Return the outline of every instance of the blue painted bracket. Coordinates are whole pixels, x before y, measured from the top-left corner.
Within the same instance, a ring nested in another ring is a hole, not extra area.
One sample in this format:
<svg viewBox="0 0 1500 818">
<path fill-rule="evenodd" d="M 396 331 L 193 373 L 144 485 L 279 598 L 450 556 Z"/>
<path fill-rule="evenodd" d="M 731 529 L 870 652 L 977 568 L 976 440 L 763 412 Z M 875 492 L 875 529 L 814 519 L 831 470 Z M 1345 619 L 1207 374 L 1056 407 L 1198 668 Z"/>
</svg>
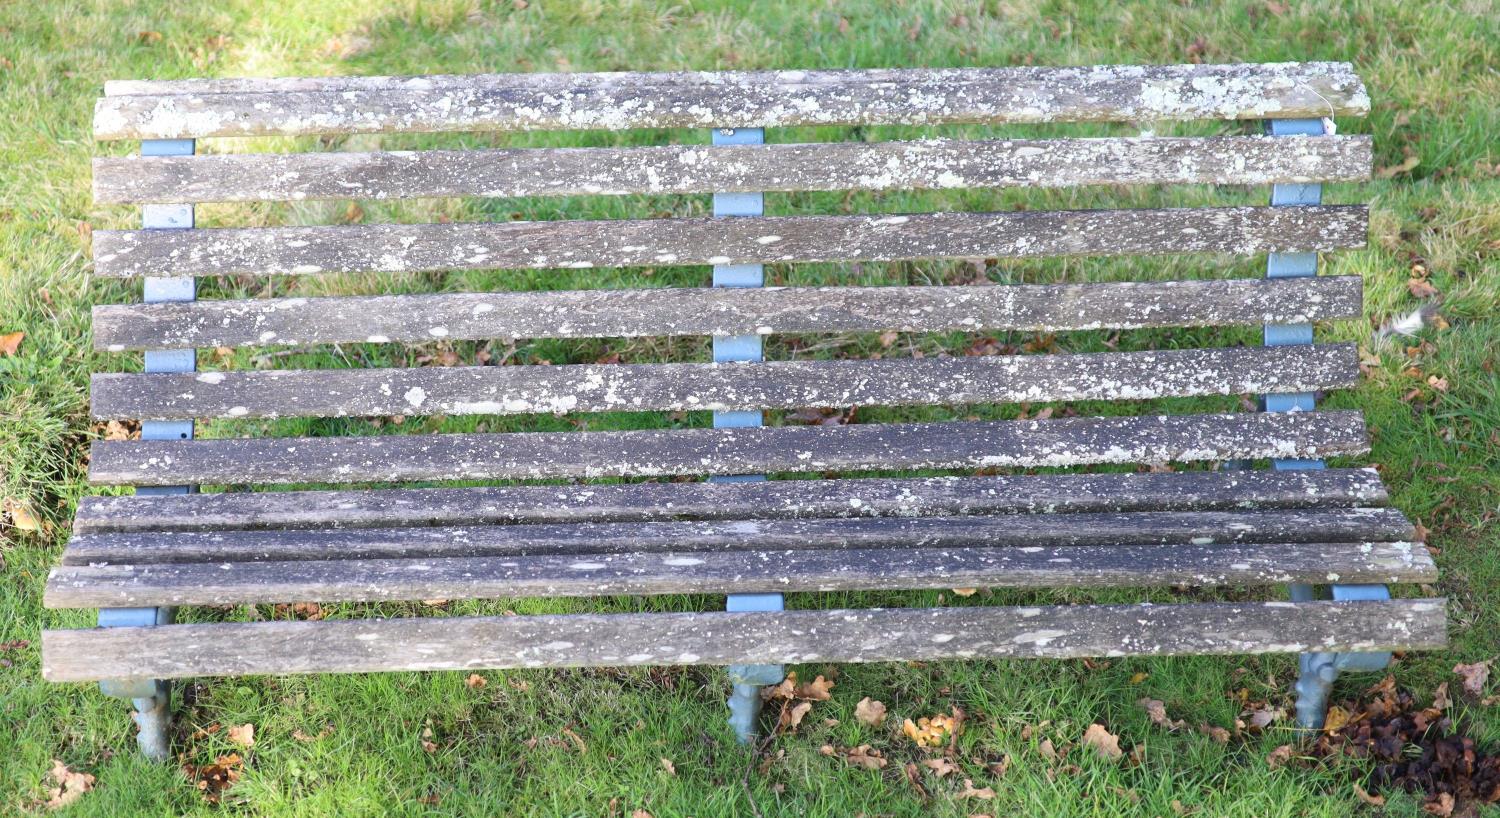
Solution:
<svg viewBox="0 0 1500 818">
<path fill-rule="evenodd" d="M 755 734 L 755 721 L 760 705 L 759 686 L 781 682 L 785 674 L 783 665 L 735 665 L 728 668 L 734 691 L 729 702 L 731 725 L 742 741 L 748 741 Z M 713 337 L 713 358 L 716 363 L 763 360 L 763 345 L 760 335 Z M 764 198 L 762 193 L 716 193 L 713 197 L 713 217 L 761 216 L 764 212 Z M 714 265 L 713 287 L 759 287 L 764 285 L 764 268 L 761 264 Z M 784 606 L 782 594 L 730 594 L 726 601 L 726 610 L 733 612 L 781 611 Z M 712 135 L 713 145 L 755 145 L 764 143 L 764 130 L 759 128 L 717 129 Z M 720 411 L 713 414 L 714 428 L 748 428 L 762 426 L 762 413 L 755 411 Z M 738 475 L 712 478 L 712 482 L 739 482 L 765 480 L 763 475 Z"/>
<path fill-rule="evenodd" d="M 170 687 L 165 680 L 107 680 L 100 683 L 101 692 L 109 696 L 130 699 L 135 709 L 133 716 L 140 729 L 138 741 L 144 754 L 158 761 L 168 757 L 166 733 L 170 703 Z M 150 627 L 172 623 L 176 609 L 161 607 L 146 608 L 105 608 L 98 612 L 98 627 Z M 156 278 L 144 279 L 142 300 L 147 303 L 194 301 L 196 296 L 196 283 L 193 277 Z M 194 227 L 194 207 L 190 205 L 143 205 L 142 226 L 146 229 L 190 229 Z M 196 350 L 147 350 L 144 356 L 145 373 L 172 373 L 193 372 L 196 368 Z M 141 440 L 184 440 L 193 438 L 194 421 L 147 421 L 142 423 Z M 145 140 L 140 147 L 142 156 L 191 156 L 195 151 L 195 140 Z M 140 495 L 186 494 L 196 490 L 194 486 L 166 486 L 162 487 L 140 487 L 135 492 Z"/>
<path fill-rule="evenodd" d="M 1338 653 L 1316 652 L 1299 656 L 1301 675 L 1297 685 L 1297 721 L 1305 729 L 1320 729 L 1324 722 L 1329 691 L 1341 671 L 1376 671 L 1384 668 L 1390 661 L 1390 653 Z M 1309 277 L 1318 274 L 1318 257 L 1316 253 L 1272 253 L 1268 255 L 1267 278 Z M 1300 206 L 1321 204 L 1322 188 L 1320 184 L 1279 184 L 1272 187 L 1271 206 Z M 1264 325 L 1264 345 L 1269 346 L 1312 344 L 1313 340 L 1312 324 Z M 1315 409 L 1315 395 L 1311 393 L 1264 395 L 1261 408 L 1269 412 L 1311 411 Z M 1325 125 L 1322 119 L 1269 120 L 1268 131 L 1272 136 L 1305 135 L 1325 135 Z M 1382 600 L 1391 598 L 1385 585 L 1335 585 L 1331 586 L 1334 600 Z M 1276 470 L 1312 470 L 1326 467 L 1322 460 L 1289 459 L 1272 461 Z M 1289 587 L 1289 596 L 1294 601 L 1309 601 L 1319 598 L 1314 585 L 1296 584 Z"/>
</svg>

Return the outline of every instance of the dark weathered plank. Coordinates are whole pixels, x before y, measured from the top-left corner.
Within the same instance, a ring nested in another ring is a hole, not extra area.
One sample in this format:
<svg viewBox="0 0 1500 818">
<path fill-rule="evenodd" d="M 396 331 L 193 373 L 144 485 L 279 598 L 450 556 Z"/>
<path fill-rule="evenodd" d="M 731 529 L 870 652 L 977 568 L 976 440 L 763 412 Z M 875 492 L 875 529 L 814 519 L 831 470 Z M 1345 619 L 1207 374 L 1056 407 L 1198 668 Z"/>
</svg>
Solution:
<svg viewBox="0 0 1500 818">
<path fill-rule="evenodd" d="M 1233 253 L 1300 252 L 1364 246 L 1369 214 L 1365 206 L 1305 206 L 1006 212 L 994 213 L 957 212 L 886 215 L 483 222 L 182 230 L 94 231 L 94 274 L 105 277 L 265 274 L 279 275 L 373 271 L 414 272 L 460 269 L 506 269 L 840 261 L 884 261 L 905 259 L 1224 252 Z"/>
<path fill-rule="evenodd" d="M 1364 115 L 1370 98 L 1348 63 L 1281 63 L 1241 65 L 1101 66 L 1068 68 L 912 69 L 886 71 L 877 79 L 852 71 L 679 74 L 542 75 L 530 78 L 507 75 L 437 78 L 394 78 L 324 84 L 338 91 L 308 90 L 305 80 L 285 83 L 243 81 L 236 91 L 108 96 L 97 101 L 93 133 L 98 140 L 294 134 L 491 130 L 758 127 L 823 124 L 913 124 L 1281 118 Z"/>
<path fill-rule="evenodd" d="M 90 566 L 65 566 L 51 570 L 43 601 L 48 608 L 248 604 L 304 601 L 363 602 L 450 598 L 473 599 L 640 594 L 697 594 L 932 589 L 961 587 L 1082 588 L 1183 584 L 1197 586 L 1340 582 L 1351 583 L 1428 582 L 1437 577 L 1428 549 L 1419 544 L 1378 542 L 1233 545 L 1121 545 L 1026 548 L 1005 547 L 635 553 L 600 555 L 582 559 L 576 555 L 503 558 L 407 559 Z"/>
<path fill-rule="evenodd" d="M 173 625 L 148 628 L 45 630 L 42 634 L 43 677 L 54 682 L 234 675 L 577 666 L 861 662 L 1019 657 L 1068 658 L 1090 656 L 1291 653 L 1310 651 L 1371 651 L 1439 649 L 1446 645 L 1446 599 L 1230 603 L 1107 606 L 967 607 L 924 609 L 811 610 L 764 613 L 673 613 L 434 618 Z"/>
<path fill-rule="evenodd" d="M 598 432 L 408 435 L 349 438 L 290 438 L 171 441 L 96 441 L 91 448 L 90 483 L 146 485 L 400 481 L 459 479 L 545 479 L 571 477 L 649 477 L 682 474 L 722 475 L 788 472 L 1067 466 L 1101 463 L 1189 462 L 1251 458 L 1319 458 L 1368 451 L 1363 419 L 1357 411 L 1327 412 L 1064 418 L 1048 420 Z"/>
<path fill-rule="evenodd" d="M 535 524 L 385 528 L 76 534 L 63 555 L 65 565 L 165 563 L 564 555 L 707 551 L 942 547 L 1197 544 L 1267 542 L 1295 543 L 1405 540 L 1415 535 L 1412 524 L 1398 511 L 1386 507 L 1219 512 L 1129 512 L 1053 515 L 1013 514 L 910 518 L 807 519 Z"/>
<path fill-rule="evenodd" d="M 1361 315 L 1362 279 L 1358 276 L 1306 278 L 1042 285 L 785 288 L 693 288 L 437 294 L 391 296 L 265 299 L 95 306 L 93 313 L 93 338 L 96 349 L 115 351 L 148 349 L 362 342 L 543 338 L 616 337 L 882 331 L 1049 331 L 1308 322 Z"/>
<path fill-rule="evenodd" d="M 1193 510 L 1214 511 L 1386 505 L 1389 497 L 1375 469 L 1329 469 L 1321 470 L 1243 470 L 1009 476 L 620 484 L 422 489 L 202 493 L 178 495 L 93 496 L 81 498 L 73 524 L 75 533 L 264 529 L 351 528 L 537 523 L 872 517 L 916 517 L 975 514 Z"/>
<path fill-rule="evenodd" d="M 642 147 L 404 151 L 395 152 L 201 155 L 186 157 L 101 157 L 93 159 L 93 193 L 99 203 L 167 203 L 472 196 L 491 197 L 762 191 L 1060 187 L 1119 184 L 1243 184 L 1308 183 L 1369 178 L 1371 137 L 1235 137 L 1203 138 L 1166 137 L 980 141 L 852 142 L 713 147 L 688 145 Z"/>
<path fill-rule="evenodd" d="M 1353 386 L 1359 375 L 1354 344 L 1172 350 L 1118 353 L 907 359 L 538 366 L 208 372 L 180 374 L 94 374 L 91 393 L 93 415 L 100 419 L 158 419 L 251 417 L 509 414 L 623 411 L 757 410 L 820 407 L 931 405 L 1027 401 L 1128 400 L 1219 394 L 1303 392 Z"/>
</svg>

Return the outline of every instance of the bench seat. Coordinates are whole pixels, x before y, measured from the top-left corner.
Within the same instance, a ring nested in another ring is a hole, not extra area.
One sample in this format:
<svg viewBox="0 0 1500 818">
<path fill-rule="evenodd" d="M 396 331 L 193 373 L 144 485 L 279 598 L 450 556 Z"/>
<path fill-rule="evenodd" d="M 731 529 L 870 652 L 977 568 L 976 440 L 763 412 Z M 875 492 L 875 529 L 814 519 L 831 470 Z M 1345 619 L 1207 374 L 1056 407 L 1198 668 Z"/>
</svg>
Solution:
<svg viewBox="0 0 1500 818">
<path fill-rule="evenodd" d="M 142 139 L 142 156 L 95 160 L 95 199 L 144 207 L 143 229 L 93 231 L 95 276 L 144 282 L 142 302 L 95 307 L 93 343 L 99 352 L 145 353 L 145 370 L 95 374 L 90 405 L 96 421 L 141 422 L 140 438 L 93 443 L 89 481 L 137 493 L 85 498 L 44 597 L 49 608 L 99 608 L 101 628 L 45 631 L 43 675 L 134 699 L 147 754 L 165 757 L 169 679 L 225 675 L 658 664 L 729 664 L 732 724 L 742 739 L 753 733 L 759 686 L 782 679 L 783 663 L 1241 653 L 1299 653 L 1298 722 L 1318 727 L 1327 690 L 1341 670 L 1383 668 L 1390 651 L 1440 648 L 1446 640 L 1444 600 L 1394 597 L 1385 586 L 1433 583 L 1434 561 L 1373 470 L 1324 465 L 1370 451 L 1360 412 L 1317 409 L 1318 394 L 1357 385 L 1357 346 L 1313 341 L 1313 325 L 1362 315 L 1360 277 L 1317 274 L 1319 254 L 1364 245 L 1368 208 L 1321 202 L 1321 183 L 1369 178 L 1371 139 L 1332 132 L 1332 117 L 1363 116 L 1370 98 L 1345 63 L 1265 65 L 324 78 L 111 82 L 95 113 L 97 139 Z M 196 203 L 705 194 L 664 217 L 238 226 L 193 229 Z M 574 342 L 709 337 L 713 360 L 669 360 L 695 344 L 665 344 L 636 362 L 584 353 L 558 364 L 197 370 L 196 349 L 334 348 L 348 361 L 351 345 Z M 196 154 L 198 139 L 555 130 L 683 128 L 713 128 L 708 144 Z M 997 190 L 1119 186 L 1272 185 L 1272 206 L 1022 208 Z M 346 618 L 377 602 L 682 595 L 710 610 L 573 614 Z M 815 196 L 767 216 L 763 192 L 854 191 L 880 197 L 902 190 L 971 190 L 987 211 L 806 213 Z M 1269 134 L 1012 137 L 1008 125 L 1270 119 Z M 981 126 L 977 138 L 765 144 L 765 127 Z M 1025 354 L 924 355 L 893 344 L 900 334 L 1065 334 Z M 328 620 L 172 623 L 176 608 L 351 602 Z M 1170 272 L 1138 281 L 1085 281 L 1047 259 L 1145 256 L 1118 268 L 1132 274 L 1161 260 Z M 799 341 L 765 350 L 765 338 L 868 332 L 882 352 L 868 357 L 820 357 Z M 437 292 L 351 295 L 297 282 L 343 276 L 432 282 Z M 884 604 L 947 589 L 935 606 L 821 610 L 820 592 L 874 592 Z M 674 268 L 665 286 L 591 287 L 593 270 Z M 197 299 L 197 280 L 243 282 L 264 275 L 270 297 Z M 470 292 L 448 272 L 570 270 L 572 290 L 530 271 Z M 1058 591 L 1046 604 L 986 605 L 976 588 Z M 1201 329 L 1179 337 L 1162 329 L 1256 327 L 1266 344 L 1222 343 Z M 634 413 L 629 429 L 558 431 L 598 413 Z M 1266 254 L 1265 279 L 1221 274 L 1227 257 Z M 836 422 L 794 424 L 780 412 L 839 411 Z M 790 273 L 815 263 L 834 270 L 810 285 Z M 942 272 L 956 262 L 979 272 L 963 285 Z M 292 420 L 288 436 L 242 434 Z M 533 431 L 488 431 L 519 415 Z M 1094 594 L 1139 604 L 1072 604 Z M 792 285 L 767 287 L 766 264 Z M 410 434 L 458 419 L 451 432 Z M 1193 274 L 1169 256 L 1193 253 Z M 399 416 L 378 430 L 359 419 Z"/>
</svg>

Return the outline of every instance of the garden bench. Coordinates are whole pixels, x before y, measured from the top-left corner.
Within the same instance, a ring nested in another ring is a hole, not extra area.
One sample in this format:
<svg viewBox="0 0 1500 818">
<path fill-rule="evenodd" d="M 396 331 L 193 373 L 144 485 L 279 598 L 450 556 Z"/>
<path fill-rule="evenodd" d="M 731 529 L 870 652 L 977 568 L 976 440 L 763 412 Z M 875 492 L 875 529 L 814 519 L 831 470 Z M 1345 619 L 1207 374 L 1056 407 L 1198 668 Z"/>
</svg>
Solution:
<svg viewBox="0 0 1500 818">
<path fill-rule="evenodd" d="M 58 682 L 101 681 L 107 693 L 134 699 L 145 751 L 164 756 L 169 680 L 193 676 L 669 664 L 730 665 L 732 723 L 742 738 L 753 732 L 758 686 L 780 681 L 785 663 L 1247 653 L 1301 653 L 1298 721 L 1320 727 L 1327 688 L 1340 670 L 1381 668 L 1393 652 L 1445 644 L 1444 600 L 1391 597 L 1385 584 L 1432 582 L 1434 563 L 1371 469 L 1323 468 L 1321 458 L 1369 451 L 1360 412 L 1316 410 L 1315 392 L 1353 386 L 1359 373 L 1352 344 L 1312 344 L 1312 323 L 1362 315 L 1360 278 L 1316 275 L 1319 252 L 1364 245 L 1367 208 L 1320 205 L 1320 183 L 1368 177 L 1371 139 L 1332 133 L 1332 117 L 1364 115 L 1369 97 L 1347 63 L 1247 65 L 210 80 L 109 83 L 94 115 L 98 140 L 142 140 L 142 156 L 95 159 L 96 200 L 144 205 L 144 229 L 93 232 L 95 276 L 144 279 L 144 302 L 95 308 L 96 349 L 145 352 L 145 372 L 95 374 L 91 410 L 98 420 L 142 421 L 140 440 L 96 440 L 88 471 L 92 485 L 137 487 L 134 495 L 84 498 L 71 540 L 45 588 L 49 608 L 100 608 L 99 627 L 44 632 L 44 676 Z M 193 229 L 193 203 L 713 193 L 713 217 Z M 711 335 L 715 361 L 196 372 L 195 348 Z M 1270 254 L 1266 277 L 971 285 L 764 286 L 763 266 L 801 263 L 1177 254 Z M 1194 184 L 1273 186 L 1271 206 L 764 216 L 762 192 Z M 195 300 L 195 278 L 682 265 L 712 266 L 712 286 Z M 1056 354 L 762 360 L 762 338 L 783 333 L 1037 333 L 1263 325 L 1265 344 Z M 176 607 L 651 594 L 726 594 L 724 611 L 172 623 Z M 193 155 L 205 137 L 642 128 L 712 129 L 712 145 Z M 574 414 L 660 412 L 655 427 L 632 430 L 193 438 L 193 419 Z M 1270 120 L 1264 135 L 1097 137 L 764 144 L 764 127 L 1149 122 Z M 1127 404 L 1100 416 L 762 426 L 764 412 L 819 407 L 956 407 L 1024 403 L 1125 401 L 1214 395 L 1225 412 L 1140 415 Z M 935 607 L 785 609 L 785 593 L 986 587 L 1089 589 L 1142 586 L 1141 604 L 980 605 L 983 596 Z M 1263 601 L 1175 601 L 1171 586 L 1291 586 Z M 290 490 L 196 492 L 196 486 L 280 485 Z M 1263 412 L 1232 411 L 1242 395 L 1263 395 Z M 1114 464 L 1134 471 L 1056 470 Z"/>
</svg>

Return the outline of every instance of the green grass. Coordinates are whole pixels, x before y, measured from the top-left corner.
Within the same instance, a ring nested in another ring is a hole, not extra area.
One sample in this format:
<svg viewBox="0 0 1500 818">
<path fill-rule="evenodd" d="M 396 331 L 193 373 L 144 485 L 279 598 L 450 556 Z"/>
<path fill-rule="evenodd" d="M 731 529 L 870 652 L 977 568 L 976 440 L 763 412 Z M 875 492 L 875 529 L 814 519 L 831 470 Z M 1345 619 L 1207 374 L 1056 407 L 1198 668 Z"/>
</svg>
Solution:
<svg viewBox="0 0 1500 818">
<path fill-rule="evenodd" d="M 1325 270 L 1365 276 L 1367 319 L 1320 327 L 1320 339 L 1358 341 L 1376 358 L 1359 389 L 1329 396 L 1324 405 L 1365 411 L 1375 450 L 1347 464 L 1378 464 L 1400 508 L 1429 528 L 1451 604 L 1450 651 L 1402 658 L 1393 672 L 1425 697 L 1454 665 L 1500 654 L 1500 437 L 1500 287 L 1499 64 L 1500 11 L 1488 0 L 1449 3 L 1051 2 L 609 2 L 351 1 L 178 3 L 33 1 L 0 5 L 0 332 L 26 332 L 19 356 L 0 358 L 0 498 L 32 508 L 47 527 L 37 535 L 0 527 L 0 643 L 30 642 L 0 655 L 0 813 L 37 803 L 53 758 L 99 778 L 72 811 L 89 815 L 237 812 L 254 815 L 390 814 L 743 815 L 810 814 L 1344 815 L 1362 810 L 1343 765 L 1270 769 L 1264 755 L 1290 738 L 1283 729 L 1222 746 L 1191 730 L 1170 734 L 1151 726 L 1135 700 L 1161 698 L 1174 718 L 1229 727 L 1238 712 L 1234 691 L 1286 706 L 1295 663 L 1286 657 L 840 666 L 833 701 L 818 705 L 798 734 L 773 741 L 760 758 L 734 743 L 724 723 L 725 677 L 713 668 L 490 673 L 477 690 L 455 673 L 201 680 L 178 697 L 176 750 L 198 765 L 232 749 L 221 733 L 193 738 L 194 728 L 254 722 L 259 732 L 240 781 L 216 808 L 177 769 L 134 756 L 126 707 L 88 687 L 40 682 L 38 629 L 89 625 L 89 613 L 43 611 L 41 584 L 65 542 L 92 436 L 85 403 L 89 371 L 138 368 L 139 357 L 90 352 L 89 305 L 139 299 L 137 288 L 89 279 L 88 230 L 138 225 L 135 209 L 94 207 L 89 196 L 89 157 L 134 149 L 90 141 L 91 104 L 105 79 L 345 73 L 918 66 L 1352 59 L 1376 102 L 1369 119 L 1339 121 L 1341 133 L 1373 133 L 1380 168 L 1421 157 L 1413 170 L 1366 184 L 1331 186 L 1327 201 L 1373 203 L 1370 247 L 1331 256 Z M 768 213 L 1262 203 L 1263 188 L 768 195 Z M 520 288 L 704 285 L 706 268 L 208 280 L 204 297 Z M 362 203 L 365 221 L 693 215 L 707 212 L 707 196 Z M 1261 259 L 1183 258 L 1001 262 L 983 271 L 993 281 L 1033 282 L 1259 275 Z M 925 802 L 901 771 L 923 754 L 891 730 L 859 727 L 852 708 L 864 695 L 886 702 L 896 720 L 961 707 L 969 714 L 957 777 L 924 776 Z M 436 146 L 652 144 L 707 140 L 706 132 L 647 132 L 333 139 L 322 146 L 344 150 Z M 346 347 L 200 357 L 202 367 L 409 365 L 441 348 Z M 964 264 L 771 267 L 774 283 L 946 282 L 973 274 Z M 518 359 L 576 363 L 615 353 L 632 362 L 703 356 L 701 340 L 523 343 Z M 349 202 L 200 207 L 202 226 L 323 223 L 345 220 Z M 719 604 L 711 597 L 454 603 L 446 611 L 694 610 Z M 1447 328 L 1429 327 L 1418 339 L 1372 340 L 1372 327 L 1420 305 L 1405 289 L 1413 262 L 1430 268 Z M 1038 743 L 1071 744 L 1096 720 L 1141 750 L 1139 766 L 1110 766 L 1075 748 L 1055 776 Z M 574 419 L 409 419 L 391 432 L 575 428 Z M 367 421 L 206 423 L 204 435 L 371 432 Z M 1120 349 L 1255 342 L 1253 330 L 1123 333 Z M 872 337 L 774 339 L 771 357 L 861 355 L 878 347 Z M 1075 407 L 1108 412 L 1235 410 L 1238 397 Z M 932 593 L 798 596 L 790 604 L 937 604 Z M 873 745 L 892 760 L 883 772 L 864 771 L 818 753 L 822 745 Z M 703 416 L 606 415 L 580 419 L 588 429 L 703 424 Z M 861 413 L 861 419 L 1016 416 L 1017 406 Z M 1500 741 L 1500 708 L 1459 704 L 1476 738 Z M 318 144 L 311 140 L 204 141 L 206 151 L 281 150 Z M 895 352 L 963 350 L 973 337 L 902 337 Z M 978 595 L 970 603 L 1140 598 L 1121 594 Z M 1132 133 L 1125 128 L 954 128 L 960 134 Z M 851 138 L 848 128 L 773 131 L 772 141 Z M 998 791 L 993 801 L 955 799 L 965 777 Z M 1238 125 L 1158 126 L 1157 133 L 1234 133 Z M 1103 349 L 1096 333 L 1059 337 L 1068 352 Z M 185 612 L 192 620 L 248 619 L 251 610 Z M 859 137 L 880 140 L 920 131 L 866 128 Z M 1010 771 L 997 780 L 983 766 L 1008 754 Z M 1338 688 L 1352 696 L 1371 680 L 1354 676 Z M 482 344 L 449 346 L 468 363 Z M 1446 393 L 1427 385 L 1431 374 L 1447 379 Z M 1409 799 L 1388 811 L 1417 814 Z"/>
</svg>

